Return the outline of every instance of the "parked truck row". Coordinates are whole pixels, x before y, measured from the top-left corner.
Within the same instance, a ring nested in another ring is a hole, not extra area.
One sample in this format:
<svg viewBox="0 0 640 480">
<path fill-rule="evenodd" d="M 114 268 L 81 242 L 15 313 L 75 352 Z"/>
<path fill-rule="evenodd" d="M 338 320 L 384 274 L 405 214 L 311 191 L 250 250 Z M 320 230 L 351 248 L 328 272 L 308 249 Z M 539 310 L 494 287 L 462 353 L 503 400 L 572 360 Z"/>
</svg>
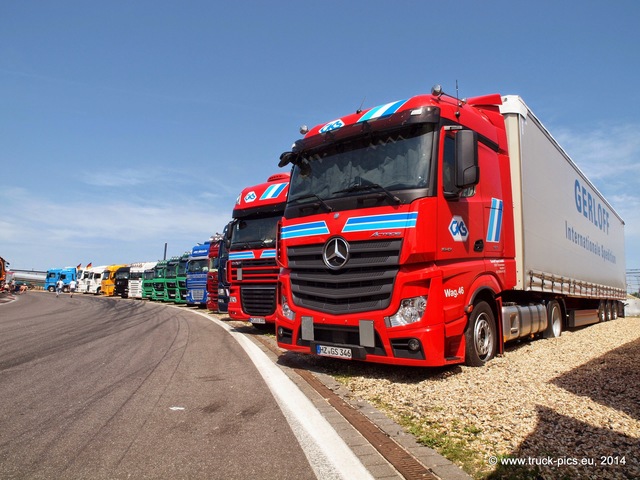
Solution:
<svg viewBox="0 0 640 480">
<path fill-rule="evenodd" d="M 407 366 L 482 365 L 504 350 L 505 343 L 523 338 L 559 336 L 563 330 L 623 316 L 625 295 L 624 222 L 519 96 L 495 94 L 460 100 L 435 87 L 429 95 L 420 95 L 343 116 L 310 129 L 303 127 L 291 150 L 281 154 L 279 166 L 290 169 L 242 190 L 224 232 L 180 255 L 157 261 L 52 272 L 66 282 L 76 274 L 80 292 L 197 305 L 258 326 L 273 326 L 280 348 L 308 354 Z"/>
<path fill-rule="evenodd" d="M 221 234 L 214 235 L 207 242 L 199 243 L 183 254 L 154 262 L 94 266 L 90 263 L 83 269 L 80 264 L 75 268 L 52 269 L 47 272 L 47 289 L 54 291 L 58 280 L 63 279 L 65 292 L 69 290 L 71 281 L 77 282 L 77 291 L 81 293 L 146 299 L 205 307 L 211 311 L 227 313 L 233 319 L 247 321 L 260 326 L 275 326 L 276 300 L 276 289 L 280 267 L 276 264 L 276 245 L 278 225 L 284 212 L 288 192 L 290 173 L 278 173 L 269 177 L 266 182 L 246 187 L 239 195 L 232 213 L 232 219 Z"/>
<path fill-rule="evenodd" d="M 194 246 L 191 250 L 181 255 L 172 257 L 166 260 L 95 266 L 90 263 L 84 269 L 80 268 L 50 269 L 47 275 L 51 277 L 51 285 L 48 289 L 53 292 L 58 278 L 62 278 L 65 283 L 64 291 L 69 291 L 70 282 L 76 280 L 76 291 L 80 293 L 168 302 L 197 306 L 218 312 L 226 312 L 226 299 L 223 294 L 222 310 L 219 305 L 208 301 L 208 291 L 214 290 L 217 301 L 219 288 L 226 288 L 226 277 L 221 276 L 219 283 L 217 272 L 218 267 L 221 236 L 217 235 L 205 242 Z M 211 264 L 215 266 L 215 287 L 208 285 Z M 213 244 L 216 248 L 210 248 Z"/>
<path fill-rule="evenodd" d="M 46 273 L 45 290 L 55 292 L 57 281 L 63 280 L 63 292 L 69 292 L 73 284 L 78 293 L 169 302 L 201 307 L 217 312 L 225 312 L 228 301 L 228 288 L 225 275 L 218 275 L 220 252 L 227 251 L 219 246 L 223 236 L 217 234 L 207 241 L 196 245 L 189 251 L 181 255 L 165 260 L 94 266 L 90 262 L 84 269 L 80 266 L 50 269 Z M 215 292 L 214 302 L 208 301 L 209 292 Z M 224 272 L 226 263 L 219 269 Z M 221 290 L 227 294 L 218 295 Z"/>
</svg>

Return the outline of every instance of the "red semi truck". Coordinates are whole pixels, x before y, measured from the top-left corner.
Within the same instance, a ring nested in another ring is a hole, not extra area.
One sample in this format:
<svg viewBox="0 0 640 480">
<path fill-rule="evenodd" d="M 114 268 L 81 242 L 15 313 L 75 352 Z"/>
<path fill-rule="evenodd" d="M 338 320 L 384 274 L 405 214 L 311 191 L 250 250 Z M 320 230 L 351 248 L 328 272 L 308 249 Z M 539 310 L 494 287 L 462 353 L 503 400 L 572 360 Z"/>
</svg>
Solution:
<svg viewBox="0 0 640 480">
<path fill-rule="evenodd" d="M 230 287 L 228 313 L 231 318 L 250 322 L 257 325 L 275 324 L 276 288 L 279 271 L 275 258 L 277 226 L 282 217 L 286 202 L 289 185 L 289 173 L 271 175 L 265 183 L 245 188 L 237 199 L 233 212 L 233 219 L 229 224 L 225 233 L 226 244 L 228 248 L 227 277 Z"/>
<path fill-rule="evenodd" d="M 207 299 L 206 303 L 208 311 L 217 312 L 219 311 L 218 300 L 218 278 L 219 256 L 219 249 L 220 241 L 216 240 L 212 237 L 209 247 L 208 260 L 207 285 Z"/>
<path fill-rule="evenodd" d="M 207 276 L 207 310 L 218 313 L 226 313 L 228 309 L 229 287 L 226 283 L 226 263 L 227 257 L 224 242 L 224 234 L 215 234 L 210 240 L 208 259 L 209 264 Z"/>
<path fill-rule="evenodd" d="M 280 228 L 277 257 L 282 269 L 279 279 L 276 330 L 278 346 L 294 351 L 348 359 L 412 366 L 438 366 L 461 363 L 480 367 L 501 351 L 507 341 L 533 336 L 558 337 L 564 328 L 590 324 L 625 314 L 624 222 L 518 96 L 489 95 L 460 101 L 434 87 L 431 95 L 422 95 L 351 114 L 308 130 L 280 160 L 280 167 L 293 164 L 288 201 Z"/>
</svg>

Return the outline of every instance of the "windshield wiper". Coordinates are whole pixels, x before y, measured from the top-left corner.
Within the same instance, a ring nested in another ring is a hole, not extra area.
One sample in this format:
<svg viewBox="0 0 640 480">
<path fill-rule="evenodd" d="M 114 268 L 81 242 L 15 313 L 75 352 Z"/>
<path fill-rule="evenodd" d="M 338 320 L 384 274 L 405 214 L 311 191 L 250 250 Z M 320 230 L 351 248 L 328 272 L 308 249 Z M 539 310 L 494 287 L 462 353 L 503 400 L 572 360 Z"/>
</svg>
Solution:
<svg viewBox="0 0 640 480">
<path fill-rule="evenodd" d="M 380 190 L 393 202 L 397 204 L 402 203 L 399 197 L 395 196 L 388 190 L 384 187 L 376 183 L 369 183 L 367 184 L 355 184 L 345 189 L 340 190 L 332 192 L 332 194 L 343 193 L 350 193 L 359 191 L 374 190 Z"/>
<path fill-rule="evenodd" d="M 245 242 L 232 242 L 231 245 L 233 248 L 240 249 L 250 249 L 252 248 L 252 244 L 249 242 Z"/>
<path fill-rule="evenodd" d="M 322 198 L 317 195 L 313 193 L 297 198 L 294 200 L 297 202 L 301 200 L 309 199 L 310 198 L 314 198 L 318 200 L 320 204 L 314 204 L 304 205 L 300 207 L 302 208 L 308 206 L 315 205 L 319 206 L 321 205 L 325 208 L 327 212 L 332 212 L 333 208 L 326 203 Z"/>
</svg>

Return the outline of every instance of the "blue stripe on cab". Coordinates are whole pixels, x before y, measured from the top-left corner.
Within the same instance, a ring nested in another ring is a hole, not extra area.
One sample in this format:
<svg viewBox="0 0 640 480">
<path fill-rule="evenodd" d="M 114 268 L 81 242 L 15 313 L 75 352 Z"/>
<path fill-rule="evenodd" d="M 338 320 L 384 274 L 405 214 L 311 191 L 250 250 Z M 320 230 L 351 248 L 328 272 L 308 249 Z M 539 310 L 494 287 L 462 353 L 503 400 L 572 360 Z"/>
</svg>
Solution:
<svg viewBox="0 0 640 480">
<path fill-rule="evenodd" d="M 367 231 L 371 230 L 415 228 L 418 214 L 414 212 L 409 213 L 376 215 L 360 217 L 355 217 L 348 219 L 342 231 L 347 232 Z"/>
<path fill-rule="evenodd" d="M 298 238 L 316 235 L 329 234 L 329 229 L 324 221 L 319 221 L 317 222 L 313 222 L 283 227 L 281 231 L 281 239 L 285 240 L 293 238 Z"/>
</svg>

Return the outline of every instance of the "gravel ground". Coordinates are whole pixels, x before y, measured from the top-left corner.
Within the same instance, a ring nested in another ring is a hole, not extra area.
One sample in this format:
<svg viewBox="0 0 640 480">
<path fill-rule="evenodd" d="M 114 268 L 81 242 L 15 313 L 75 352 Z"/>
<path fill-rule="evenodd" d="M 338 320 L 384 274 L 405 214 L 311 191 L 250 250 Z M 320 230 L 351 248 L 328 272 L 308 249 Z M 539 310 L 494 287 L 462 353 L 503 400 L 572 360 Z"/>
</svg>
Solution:
<svg viewBox="0 0 640 480">
<path fill-rule="evenodd" d="M 545 479 L 568 478 L 640 478 L 640 317 L 620 319 L 566 332 L 556 339 L 538 339 L 509 346 L 504 354 L 480 369 L 461 366 L 438 369 L 416 369 L 347 362 L 315 357 L 306 357 L 310 367 L 334 376 L 348 388 L 354 401 L 365 400 L 384 410 L 388 415 L 476 478 L 536 478 Z M 508 466 L 505 462 L 525 462 L 521 467 Z"/>
</svg>

